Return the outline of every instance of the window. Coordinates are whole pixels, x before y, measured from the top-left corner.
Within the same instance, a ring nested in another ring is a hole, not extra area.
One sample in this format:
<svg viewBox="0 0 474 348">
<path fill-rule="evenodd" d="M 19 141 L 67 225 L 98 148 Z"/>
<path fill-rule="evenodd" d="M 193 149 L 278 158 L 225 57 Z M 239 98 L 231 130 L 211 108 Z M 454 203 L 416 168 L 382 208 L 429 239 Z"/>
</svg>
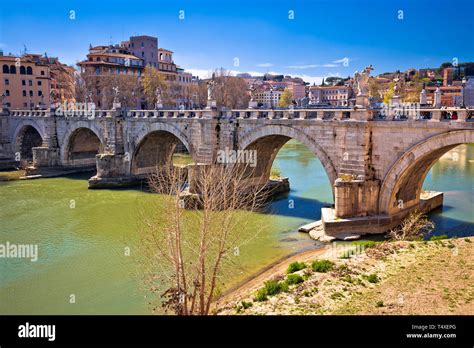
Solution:
<svg viewBox="0 0 474 348">
<path fill-rule="evenodd" d="M 5 81 L 4 79 L 5 85 L 9 85 L 9 79 L 5 79 Z"/>
<path fill-rule="evenodd" d="M 20 69 L 20 74 L 24 74 L 22 75 L 26 74 L 26 68 L 23 66 L 21 66 Z"/>
<path fill-rule="evenodd" d="M 42 85 L 42 81 L 38 81 L 37 83 L 39 87 L 40 86 Z"/>
<path fill-rule="evenodd" d="M 8 65 L 4 64 L 2 69 L 3 73 L 9 74 L 7 73 L 9 73 L 9 69 Z"/>
<path fill-rule="evenodd" d="M 40 89 L 38 92 L 38 96 L 41 96 L 39 97 L 43 96 L 42 92 Z"/>
<path fill-rule="evenodd" d="M 27 103 L 23 103 L 23 106 L 26 108 L 28 104 Z"/>
<path fill-rule="evenodd" d="M 10 91 L 8 90 L 6 90 L 6 96 L 10 96 Z"/>
<path fill-rule="evenodd" d="M 24 91 L 23 89 L 22 94 L 25 98 L 26 96 L 27 95 L 25 90 Z"/>
<path fill-rule="evenodd" d="M 29 92 L 29 96 L 32 97 L 33 97 L 33 92 L 31 89 Z"/>
<path fill-rule="evenodd" d="M 142 57 L 144 57 L 145 56 L 143 50 L 141 53 Z"/>
<path fill-rule="evenodd" d="M 144 42 L 141 42 L 141 47 L 144 47 Z"/>
<path fill-rule="evenodd" d="M 10 73 L 12 74 L 16 74 L 16 67 L 13 65 L 11 65 L 10 68 Z"/>
<path fill-rule="evenodd" d="M 100 68 L 98 67 L 96 67 L 96 73 L 95 71 L 96 75 L 98 75 L 100 74 Z"/>
<path fill-rule="evenodd" d="M 29 65 L 26 70 L 27 75 L 32 75 L 32 69 Z"/>
<path fill-rule="evenodd" d="M 29 86 L 32 86 L 33 85 L 32 80 L 27 81 L 29 82 Z"/>
<path fill-rule="evenodd" d="M 44 69 L 43 71 L 42 69 L 40 73 L 43 77 L 45 74 Z"/>
</svg>

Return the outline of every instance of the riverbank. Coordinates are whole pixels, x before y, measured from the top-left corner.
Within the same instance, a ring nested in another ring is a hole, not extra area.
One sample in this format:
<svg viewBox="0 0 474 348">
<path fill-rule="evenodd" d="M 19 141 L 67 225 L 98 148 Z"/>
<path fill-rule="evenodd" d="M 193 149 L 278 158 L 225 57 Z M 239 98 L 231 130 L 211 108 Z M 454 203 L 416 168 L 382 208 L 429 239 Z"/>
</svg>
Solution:
<svg viewBox="0 0 474 348">
<path fill-rule="evenodd" d="M 6 170 L 4 171 L 0 171 L 0 182 L 5 181 L 20 180 L 21 177 L 25 176 L 25 171 L 23 170 Z"/>
<path fill-rule="evenodd" d="M 270 315 L 366 314 L 474 314 L 474 237 L 421 242 L 355 242 L 342 248 L 333 243 L 322 250 L 315 250 L 297 255 L 277 264 L 241 287 L 223 297 L 218 303 L 220 307 L 219 314 Z M 295 270 L 302 267 L 303 263 L 307 266 L 288 275 L 287 270 L 290 264 Z"/>
</svg>

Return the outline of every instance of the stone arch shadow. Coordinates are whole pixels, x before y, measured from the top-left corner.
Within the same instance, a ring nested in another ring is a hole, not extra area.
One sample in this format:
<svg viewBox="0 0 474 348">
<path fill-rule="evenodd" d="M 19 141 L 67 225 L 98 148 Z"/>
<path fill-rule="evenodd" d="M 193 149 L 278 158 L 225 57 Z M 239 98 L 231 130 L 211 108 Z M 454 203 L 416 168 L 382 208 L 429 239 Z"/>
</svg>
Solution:
<svg viewBox="0 0 474 348">
<path fill-rule="evenodd" d="M 20 153 L 20 159 L 31 160 L 33 159 L 32 148 L 35 147 L 42 146 L 45 139 L 44 133 L 42 128 L 35 122 L 31 120 L 25 120 L 20 123 L 15 129 L 13 136 L 13 151 L 16 158 L 16 153 Z"/>
<path fill-rule="evenodd" d="M 303 131 L 290 127 L 286 126 L 266 125 L 252 130 L 242 136 L 238 142 L 238 150 L 252 149 L 257 151 L 257 164 L 255 170 L 256 175 L 265 180 L 269 179 L 271 167 L 275 158 L 282 146 L 291 139 L 293 139 L 303 144 L 319 159 L 325 170 L 330 182 L 332 191 L 334 197 L 334 188 L 333 184 L 337 177 L 337 172 L 333 163 L 327 154 L 321 146 Z"/>
<path fill-rule="evenodd" d="M 63 166 L 80 167 L 92 167 L 96 165 L 96 154 L 103 152 L 106 144 L 106 140 L 103 136 L 102 131 L 96 126 L 85 121 L 79 121 L 74 124 L 74 127 L 69 128 L 63 137 L 60 146 L 61 153 L 60 154 L 61 162 Z"/>
<path fill-rule="evenodd" d="M 393 214 L 405 210 L 416 207 L 419 202 L 423 183 L 430 169 L 439 159 L 444 154 L 458 145 L 474 142 L 474 130 L 456 130 L 432 136 L 425 140 L 416 144 L 409 149 L 393 164 L 383 179 L 380 190 L 378 207 L 381 214 Z M 403 203 L 401 210 L 398 206 L 400 199 Z"/>
<path fill-rule="evenodd" d="M 157 166 L 172 164 L 172 159 L 175 148 L 178 144 L 182 144 L 190 154 L 194 162 L 196 162 L 196 155 L 193 147 L 185 134 L 177 128 L 168 124 L 159 122 L 151 124 L 149 127 L 140 131 L 133 145 L 130 158 L 130 165 L 129 170 L 131 175 L 136 176 L 144 176 L 155 170 Z"/>
</svg>

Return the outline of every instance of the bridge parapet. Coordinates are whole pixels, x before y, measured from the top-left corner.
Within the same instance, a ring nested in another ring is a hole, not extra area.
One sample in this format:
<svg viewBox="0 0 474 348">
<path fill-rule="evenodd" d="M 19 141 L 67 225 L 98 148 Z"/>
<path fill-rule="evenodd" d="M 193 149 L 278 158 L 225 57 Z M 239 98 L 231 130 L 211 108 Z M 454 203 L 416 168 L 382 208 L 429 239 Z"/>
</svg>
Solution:
<svg viewBox="0 0 474 348">
<path fill-rule="evenodd" d="M 74 110 L 57 110 L 53 109 L 37 110 L 10 110 L 3 116 L 16 117 L 30 117 L 35 118 L 46 117 L 83 118 L 92 119 L 111 118 L 117 116 L 129 118 L 175 119 L 179 118 L 192 119 L 233 119 L 302 120 L 349 121 L 357 120 L 362 121 L 419 121 L 442 122 L 450 121 L 463 122 L 474 122 L 474 109 L 466 108 L 417 108 L 408 112 L 401 108 L 393 107 L 385 113 L 380 109 L 335 108 L 285 109 L 238 109 L 226 110 L 204 109 L 171 109 L 149 110 Z"/>
</svg>

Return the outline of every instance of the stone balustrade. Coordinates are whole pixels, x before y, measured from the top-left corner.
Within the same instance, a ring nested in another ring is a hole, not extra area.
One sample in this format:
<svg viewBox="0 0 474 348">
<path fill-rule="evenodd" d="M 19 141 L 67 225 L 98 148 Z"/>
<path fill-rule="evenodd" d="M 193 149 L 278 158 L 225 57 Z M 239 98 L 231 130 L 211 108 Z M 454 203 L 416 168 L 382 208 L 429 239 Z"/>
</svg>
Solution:
<svg viewBox="0 0 474 348">
<path fill-rule="evenodd" d="M 396 108 L 390 109 L 385 115 L 381 109 L 317 108 L 319 109 L 243 109 L 223 110 L 219 111 L 204 109 L 181 110 L 173 109 L 147 110 L 131 110 L 125 111 L 119 110 L 70 110 L 57 113 L 54 109 L 38 110 L 9 110 L 10 117 L 51 117 L 54 113 L 55 117 L 100 118 L 107 118 L 122 115 L 128 118 L 179 118 L 194 119 L 209 118 L 232 119 L 267 119 L 298 120 L 343 121 L 355 120 L 370 121 L 417 121 L 444 122 L 448 121 L 455 122 L 474 122 L 474 109 L 456 108 L 445 108 L 441 109 L 429 108 L 419 108 L 415 110 L 404 111 Z"/>
</svg>

